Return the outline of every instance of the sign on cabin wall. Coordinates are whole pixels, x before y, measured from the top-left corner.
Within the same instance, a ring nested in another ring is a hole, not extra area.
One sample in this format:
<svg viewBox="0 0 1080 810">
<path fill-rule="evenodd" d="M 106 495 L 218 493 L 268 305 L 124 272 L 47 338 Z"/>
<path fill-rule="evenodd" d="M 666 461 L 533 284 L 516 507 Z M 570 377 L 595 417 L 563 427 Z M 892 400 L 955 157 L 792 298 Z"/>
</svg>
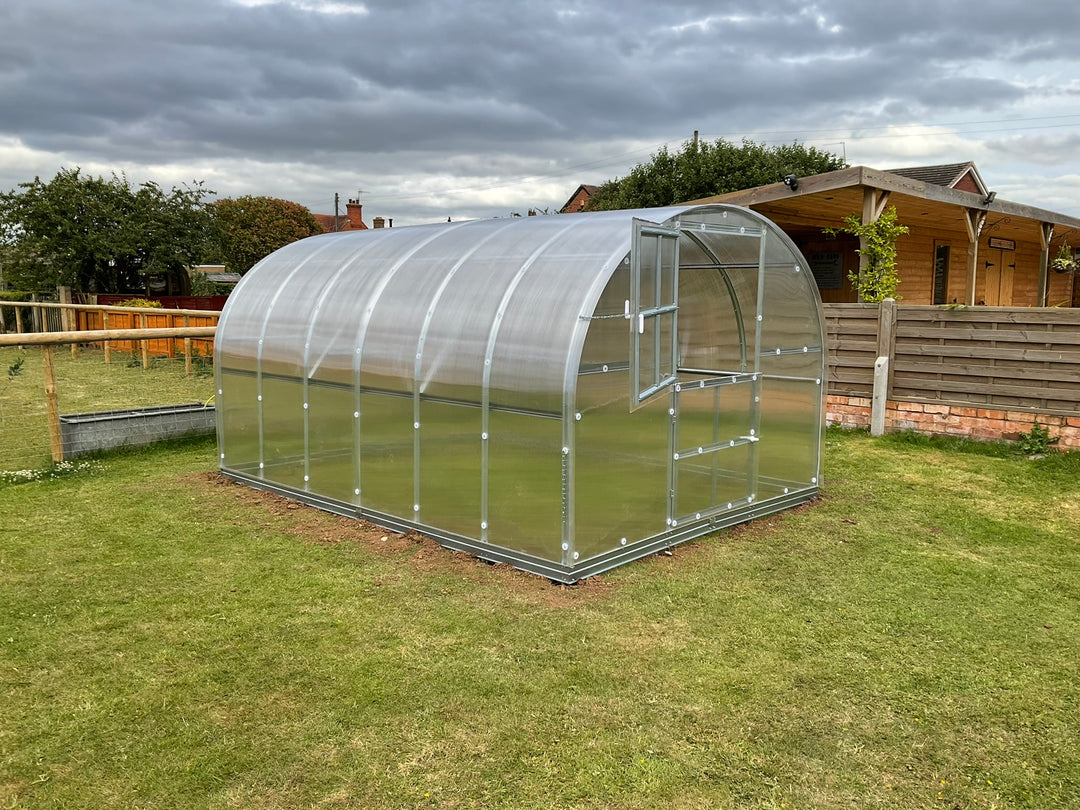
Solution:
<svg viewBox="0 0 1080 810">
<path fill-rule="evenodd" d="M 989 237 L 988 243 L 990 248 L 995 249 L 1007 250 L 1012 251 L 1016 249 L 1016 244 L 1015 240 L 1008 239 L 997 237 Z"/>
<path fill-rule="evenodd" d="M 812 252 L 807 256 L 813 275 L 820 290 L 837 290 L 843 288 L 843 251 L 830 251 L 828 252 Z"/>
</svg>

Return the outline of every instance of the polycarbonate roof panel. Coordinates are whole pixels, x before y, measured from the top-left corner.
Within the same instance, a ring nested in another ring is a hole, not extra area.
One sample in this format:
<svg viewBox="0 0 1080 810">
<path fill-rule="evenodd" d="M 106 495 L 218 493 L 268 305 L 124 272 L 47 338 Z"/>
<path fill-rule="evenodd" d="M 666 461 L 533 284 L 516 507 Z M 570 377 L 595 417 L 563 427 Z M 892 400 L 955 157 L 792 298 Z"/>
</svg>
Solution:
<svg viewBox="0 0 1080 810">
<path fill-rule="evenodd" d="M 486 381 L 494 405 L 531 410 L 559 410 L 571 339 L 591 291 L 595 295 L 617 262 L 629 251 L 632 218 L 665 219 L 685 208 L 609 212 L 587 216 L 542 216 L 327 234 L 296 242 L 272 254 L 250 270 L 228 301 L 218 336 L 223 362 L 232 369 L 254 369 L 257 361 L 261 372 L 348 385 L 359 368 L 363 388 L 411 394 L 417 386 L 424 395 L 479 402 Z"/>
</svg>

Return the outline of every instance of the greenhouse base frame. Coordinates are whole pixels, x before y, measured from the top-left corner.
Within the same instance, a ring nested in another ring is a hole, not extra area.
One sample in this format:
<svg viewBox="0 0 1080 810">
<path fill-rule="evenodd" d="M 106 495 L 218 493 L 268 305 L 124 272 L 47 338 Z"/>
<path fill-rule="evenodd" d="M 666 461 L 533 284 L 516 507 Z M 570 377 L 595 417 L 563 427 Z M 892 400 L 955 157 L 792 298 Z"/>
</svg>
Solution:
<svg viewBox="0 0 1080 810">
<path fill-rule="evenodd" d="M 414 531 L 437 542 L 448 549 L 465 552 L 491 564 L 505 564 L 546 578 L 556 584 L 573 585 L 584 579 L 604 573 L 627 563 L 665 551 L 695 539 L 747 522 L 809 503 L 819 498 L 819 488 L 815 486 L 758 502 L 753 508 L 736 512 L 724 511 L 602 554 L 570 567 L 517 551 L 512 551 L 441 529 L 310 493 L 301 493 L 294 489 L 223 468 L 222 475 L 239 483 L 344 517 L 364 521 L 400 534 Z"/>
</svg>

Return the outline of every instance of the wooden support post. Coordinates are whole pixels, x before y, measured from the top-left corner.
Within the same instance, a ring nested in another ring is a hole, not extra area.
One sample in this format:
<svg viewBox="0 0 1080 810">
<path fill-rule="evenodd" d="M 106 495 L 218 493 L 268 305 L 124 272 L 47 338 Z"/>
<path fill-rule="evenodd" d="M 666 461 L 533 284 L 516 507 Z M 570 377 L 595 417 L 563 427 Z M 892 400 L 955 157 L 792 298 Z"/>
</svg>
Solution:
<svg viewBox="0 0 1080 810">
<path fill-rule="evenodd" d="M 1054 227 L 1053 223 L 1042 222 L 1040 229 L 1040 250 L 1037 306 L 1044 307 L 1048 305 L 1049 276 L 1048 271 L 1050 260 L 1049 254 L 1051 241 L 1053 237 Z"/>
<path fill-rule="evenodd" d="M 104 359 L 107 364 L 111 364 L 111 342 L 107 340 L 103 342 Z M 109 312 L 103 310 L 102 315 L 102 324 L 105 331 L 109 331 Z"/>
<path fill-rule="evenodd" d="M 15 306 L 16 334 L 22 334 L 24 330 L 22 316 L 22 308 L 19 306 Z M 21 343 L 17 348 L 22 349 Z"/>
<path fill-rule="evenodd" d="M 45 345 L 43 350 L 46 403 L 52 458 L 55 463 L 63 460 L 63 448 L 56 383 L 53 349 L 52 345 Z"/>
<path fill-rule="evenodd" d="M 968 236 L 967 265 L 965 279 L 965 290 L 964 295 L 965 303 L 969 306 L 975 305 L 976 301 L 977 268 L 978 258 L 978 242 L 986 217 L 986 211 L 978 209 L 966 209 L 964 219 Z"/>
<path fill-rule="evenodd" d="M 891 192 L 872 188 L 864 188 L 863 207 L 861 218 L 862 224 L 869 224 L 878 220 L 884 211 L 890 197 Z M 863 279 L 869 263 L 867 252 L 867 245 L 865 237 L 859 237 L 859 278 Z M 858 301 L 862 304 L 862 297 L 860 293 Z"/>
<path fill-rule="evenodd" d="M 192 346 L 192 341 L 190 337 L 184 337 L 185 372 L 187 377 L 190 378 L 193 376 Z M 189 317 L 185 314 L 183 317 L 183 326 L 186 327 L 190 326 Z"/>
<path fill-rule="evenodd" d="M 144 370 L 149 370 L 149 358 L 148 347 L 149 341 L 145 339 L 141 341 L 142 365 Z M 139 318 L 140 328 L 145 329 L 147 328 L 148 320 L 146 314 L 140 314 Z"/>
</svg>

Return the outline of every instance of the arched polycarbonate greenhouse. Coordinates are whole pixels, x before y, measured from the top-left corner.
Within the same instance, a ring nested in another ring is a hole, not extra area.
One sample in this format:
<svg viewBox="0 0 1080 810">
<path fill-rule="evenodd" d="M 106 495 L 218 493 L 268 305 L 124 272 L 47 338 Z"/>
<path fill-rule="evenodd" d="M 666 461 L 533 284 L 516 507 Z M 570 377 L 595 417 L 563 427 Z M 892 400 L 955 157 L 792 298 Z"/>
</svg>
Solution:
<svg viewBox="0 0 1080 810">
<path fill-rule="evenodd" d="M 327 234 L 289 244 L 252 268 L 229 298 L 216 334 L 220 469 L 240 481 L 394 529 L 416 529 L 444 544 L 568 583 L 713 530 L 807 501 L 818 491 L 824 391 L 823 321 L 817 287 L 799 251 L 777 227 L 752 211 L 713 205 L 492 220 Z"/>
</svg>

